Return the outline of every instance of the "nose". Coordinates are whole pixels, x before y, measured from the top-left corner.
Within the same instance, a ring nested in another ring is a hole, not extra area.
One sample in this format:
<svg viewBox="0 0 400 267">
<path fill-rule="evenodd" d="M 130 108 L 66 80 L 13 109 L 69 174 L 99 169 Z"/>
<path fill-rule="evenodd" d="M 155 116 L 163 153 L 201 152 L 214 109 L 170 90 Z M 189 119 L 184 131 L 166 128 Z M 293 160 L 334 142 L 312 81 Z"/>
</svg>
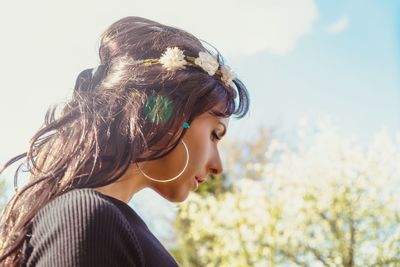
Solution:
<svg viewBox="0 0 400 267">
<path fill-rule="evenodd" d="M 223 171 L 223 167 L 222 162 L 220 156 L 218 152 L 218 150 L 216 150 L 215 156 L 210 159 L 209 168 L 209 172 L 212 174 L 217 175 L 222 173 Z"/>
</svg>

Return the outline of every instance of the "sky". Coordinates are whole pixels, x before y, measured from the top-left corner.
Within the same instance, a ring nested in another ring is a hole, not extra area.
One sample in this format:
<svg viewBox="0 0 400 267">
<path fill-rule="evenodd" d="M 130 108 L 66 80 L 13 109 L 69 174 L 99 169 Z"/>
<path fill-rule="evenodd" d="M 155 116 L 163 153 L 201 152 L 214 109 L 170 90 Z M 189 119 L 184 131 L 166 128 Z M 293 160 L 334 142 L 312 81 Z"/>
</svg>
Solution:
<svg viewBox="0 0 400 267">
<path fill-rule="evenodd" d="M 48 0 L 3 2 L 0 9 L 0 28 L 2 35 L 0 46 L 1 65 L 0 114 L 1 125 L 0 152 L 0 163 L 25 150 L 31 137 L 41 124 L 48 106 L 64 101 L 70 96 L 77 76 L 84 69 L 94 67 L 99 63 L 98 54 L 99 36 L 112 22 L 129 15 L 141 16 L 184 29 L 216 46 L 239 77 L 247 85 L 250 95 L 250 113 L 239 121 L 232 117 L 226 138 L 249 140 L 256 135 L 260 125 L 275 130 L 278 136 L 291 140 L 300 124 L 306 122 L 312 125 L 319 120 L 329 118 L 343 134 L 358 136 L 365 144 L 380 130 L 385 129 L 392 134 L 400 132 L 400 0 L 341 0 L 333 1 L 311 0 L 222 0 L 188 1 L 173 0 L 167 1 L 98 1 L 90 0 L 57 2 Z M 138 199 L 158 198 L 160 205 L 170 205 L 154 193 L 145 191 Z M 11 183 L 10 170 L 3 175 Z M 161 214 L 148 215 L 147 221 Z"/>
<path fill-rule="evenodd" d="M 276 125 L 285 136 L 295 128 L 299 119 L 305 117 L 312 121 L 328 115 L 343 133 L 357 135 L 366 143 L 379 129 L 386 128 L 391 132 L 397 132 L 400 127 L 400 84 L 399 75 L 400 71 L 399 14 L 400 6 L 393 1 L 335 1 L 333 5 L 329 5 L 330 1 L 317 1 L 318 14 L 311 31 L 304 35 L 298 40 L 294 49 L 282 55 L 265 51 L 240 60 L 243 75 L 252 92 L 253 107 L 250 126 L 260 120 L 267 125 Z"/>
</svg>

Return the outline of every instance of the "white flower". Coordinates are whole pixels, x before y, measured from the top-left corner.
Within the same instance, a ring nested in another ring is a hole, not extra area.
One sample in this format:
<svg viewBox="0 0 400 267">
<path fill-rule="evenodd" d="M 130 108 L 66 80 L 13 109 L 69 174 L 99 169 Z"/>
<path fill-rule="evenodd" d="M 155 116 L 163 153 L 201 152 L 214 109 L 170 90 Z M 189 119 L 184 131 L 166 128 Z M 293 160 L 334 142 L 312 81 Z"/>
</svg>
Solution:
<svg viewBox="0 0 400 267">
<path fill-rule="evenodd" d="M 173 47 L 175 48 L 168 47 L 160 59 L 160 63 L 168 70 L 174 70 L 184 68 L 187 63 L 184 56 L 183 51 L 178 48 L 179 47 Z"/>
<path fill-rule="evenodd" d="M 210 75 L 213 76 L 218 69 L 219 65 L 218 61 L 211 55 L 205 52 L 199 52 L 199 57 L 195 59 L 195 64 L 199 66 Z"/>
<path fill-rule="evenodd" d="M 232 79 L 233 81 L 236 77 L 236 74 L 233 72 L 229 66 L 221 66 L 222 80 L 227 86 L 233 85 L 232 84 Z"/>
</svg>

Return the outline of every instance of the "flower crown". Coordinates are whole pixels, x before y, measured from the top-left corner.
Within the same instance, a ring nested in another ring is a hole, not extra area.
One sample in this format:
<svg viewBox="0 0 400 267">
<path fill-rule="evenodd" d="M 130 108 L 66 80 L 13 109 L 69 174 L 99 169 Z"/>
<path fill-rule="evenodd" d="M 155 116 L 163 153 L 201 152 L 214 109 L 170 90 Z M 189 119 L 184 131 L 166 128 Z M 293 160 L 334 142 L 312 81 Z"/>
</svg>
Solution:
<svg viewBox="0 0 400 267">
<path fill-rule="evenodd" d="M 220 66 L 216 58 L 210 54 L 205 52 L 199 52 L 199 56 L 197 58 L 189 56 L 184 55 L 182 50 L 177 47 L 167 47 L 165 51 L 160 58 L 151 58 L 145 59 L 141 61 L 147 66 L 154 64 L 162 64 L 164 68 L 170 71 L 173 71 L 186 68 L 187 65 L 192 65 L 197 66 L 201 68 L 211 76 L 216 74 L 220 76 L 225 85 L 230 86 L 234 85 L 232 81 L 236 78 L 236 74 L 232 71 L 230 67 L 226 65 L 222 65 Z"/>
</svg>

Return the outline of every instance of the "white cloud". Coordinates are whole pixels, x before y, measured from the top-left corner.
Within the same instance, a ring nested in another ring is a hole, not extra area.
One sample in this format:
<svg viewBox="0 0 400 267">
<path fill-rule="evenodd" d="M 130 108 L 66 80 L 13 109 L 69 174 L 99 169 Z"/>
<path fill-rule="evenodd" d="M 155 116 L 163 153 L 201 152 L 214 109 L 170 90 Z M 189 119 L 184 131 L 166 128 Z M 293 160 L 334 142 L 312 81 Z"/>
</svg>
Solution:
<svg viewBox="0 0 400 267">
<path fill-rule="evenodd" d="M 185 2 L 184 8 L 167 9 L 172 6 L 171 1 L 159 1 L 156 10 L 149 8 L 155 3 L 151 2 L 141 3 L 136 9 L 152 18 L 186 29 L 201 38 L 206 40 L 214 45 L 225 54 L 234 55 L 252 55 L 256 53 L 265 51 L 274 54 L 285 54 L 294 49 L 299 38 L 313 30 L 313 26 L 318 16 L 318 11 L 314 0 L 259 0 L 247 1 L 231 0 L 226 1 L 202 0 L 201 5 L 196 2 Z"/>
<path fill-rule="evenodd" d="M 347 29 L 349 25 L 349 20 L 347 16 L 341 18 L 327 27 L 327 32 L 336 34 L 342 32 Z"/>
<path fill-rule="evenodd" d="M 131 15 L 142 16 L 186 30 L 214 45 L 225 54 L 234 55 L 250 55 L 264 51 L 274 54 L 286 54 L 294 49 L 299 39 L 304 35 L 311 32 L 318 17 L 318 11 L 315 0 L 253 0 L 249 1 L 239 0 L 206 0 L 198 1 L 176 0 L 151 0 L 147 1 L 131 0 L 117 0 L 113 2 L 102 0 L 89 0 L 83 1 L 73 0 L 55 4 L 49 0 L 37 0 L 23 11 L 16 7 L 12 8 L 10 3 L 11 10 L 15 8 L 15 13 L 8 11 L 3 13 L 0 22 L 14 21 L 14 17 L 22 18 L 14 23 L 22 25 L 27 23 L 40 26 L 35 30 L 42 32 L 42 37 L 30 32 L 29 36 L 45 42 L 44 38 L 56 37 L 68 41 L 79 38 L 80 42 L 73 42 L 72 45 L 81 46 L 83 42 L 93 44 L 96 37 L 110 24 L 120 18 Z M 70 14 L 74 14 L 73 19 Z"/>
<path fill-rule="evenodd" d="M 314 23 L 318 16 L 315 0 L 217 0 L 190 1 L 186 0 L 151 0 L 147 1 L 131 0 L 90 0 L 80 1 L 76 0 L 55 2 L 51 0 L 39 0 L 24 2 L 24 9 L 20 9 L 18 2 L 9 1 L 6 8 L 0 10 L 0 30 L 7 40 L 1 43 L 0 56 L 2 60 L 0 71 L 3 75 L 2 86 L 0 93 L 0 119 L 7 131 L 2 131 L 0 145 L 1 149 L 0 162 L 18 152 L 26 149 L 29 138 L 41 125 L 47 106 L 56 103 L 70 95 L 77 76 L 83 69 L 98 65 L 98 43 L 100 35 L 110 24 L 125 16 L 141 16 L 184 29 L 214 45 L 228 59 L 233 56 L 253 55 L 260 52 L 267 52 L 275 54 L 286 54 L 295 48 L 299 38 L 313 30 Z"/>
</svg>

